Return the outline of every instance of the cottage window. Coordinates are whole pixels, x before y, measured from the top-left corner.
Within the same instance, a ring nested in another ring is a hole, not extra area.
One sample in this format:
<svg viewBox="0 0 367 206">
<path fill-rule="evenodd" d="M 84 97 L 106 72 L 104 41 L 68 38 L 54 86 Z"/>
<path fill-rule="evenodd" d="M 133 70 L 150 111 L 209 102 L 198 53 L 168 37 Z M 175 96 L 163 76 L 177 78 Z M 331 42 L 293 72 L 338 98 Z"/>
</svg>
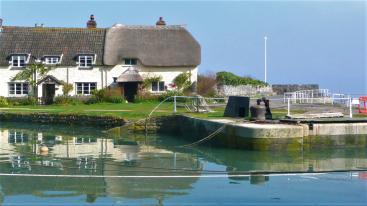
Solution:
<svg viewBox="0 0 367 206">
<path fill-rule="evenodd" d="M 82 55 L 78 57 L 79 61 L 78 61 L 80 69 L 81 68 L 91 68 L 93 64 L 94 58 L 93 56 L 89 55 Z"/>
<path fill-rule="evenodd" d="M 18 96 L 27 95 L 29 91 L 29 84 L 27 83 L 9 83 L 9 95 L 12 96 Z"/>
<path fill-rule="evenodd" d="M 28 141 L 28 135 L 23 133 L 24 132 L 9 131 L 8 138 L 8 143 L 23 143 Z"/>
<path fill-rule="evenodd" d="M 45 56 L 44 59 L 44 63 L 48 65 L 52 65 L 59 64 L 60 62 L 60 57 L 58 56 Z"/>
<path fill-rule="evenodd" d="M 92 91 L 97 89 L 97 83 L 81 82 L 83 83 L 76 83 L 76 93 L 80 95 L 90 95 Z"/>
<path fill-rule="evenodd" d="M 129 58 L 128 59 L 124 59 L 124 64 L 127 65 L 137 65 L 137 59 Z"/>
<path fill-rule="evenodd" d="M 27 55 L 15 55 L 11 56 L 11 62 L 10 62 L 12 67 L 25 67 L 27 62 Z"/>
<path fill-rule="evenodd" d="M 152 91 L 156 92 L 160 92 L 165 91 L 165 85 L 164 81 L 155 81 L 157 82 L 152 82 L 152 87 L 151 85 Z"/>
</svg>

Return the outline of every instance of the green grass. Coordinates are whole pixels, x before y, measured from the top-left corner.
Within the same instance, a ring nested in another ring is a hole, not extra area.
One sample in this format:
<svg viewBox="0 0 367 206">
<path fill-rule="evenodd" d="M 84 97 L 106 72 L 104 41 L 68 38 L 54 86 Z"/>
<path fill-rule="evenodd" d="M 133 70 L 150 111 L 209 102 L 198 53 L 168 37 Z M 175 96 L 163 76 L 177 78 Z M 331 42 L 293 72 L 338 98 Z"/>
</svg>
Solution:
<svg viewBox="0 0 367 206">
<path fill-rule="evenodd" d="M 25 106 L 13 106 L 2 108 L 0 108 L 0 112 L 17 113 L 41 113 L 64 114 L 79 114 L 95 116 L 116 116 L 125 118 L 129 120 L 136 120 L 141 119 L 147 117 L 152 110 L 160 103 L 158 102 L 145 102 L 141 103 L 123 103 L 119 104 L 107 103 L 102 103 L 87 105 L 83 104 L 77 105 L 47 105 Z M 216 111 L 212 113 L 199 113 L 201 114 L 191 113 L 187 112 L 185 108 L 177 108 L 177 113 L 191 115 L 196 115 L 202 118 L 207 118 L 222 117 L 223 115 L 224 108 L 220 108 Z M 164 115 L 168 115 L 173 114 L 173 102 L 166 102 L 159 106 L 159 107 L 153 114 L 153 116 Z"/>
<path fill-rule="evenodd" d="M 119 104 L 107 103 L 102 103 L 87 105 L 83 104 L 77 105 L 48 105 L 26 106 L 12 106 L 4 108 L 0 108 L 0 112 L 17 113 L 41 113 L 64 114 L 79 114 L 95 116 L 115 116 L 122 117 L 129 120 L 136 120 L 141 119 L 147 117 L 152 110 L 160 103 L 158 102 L 145 102 L 141 103 L 123 103 Z M 213 108 L 213 111 L 208 113 L 198 113 L 188 112 L 186 109 L 181 107 L 176 109 L 178 114 L 183 114 L 199 118 L 207 118 L 211 119 L 216 118 L 224 118 L 224 107 Z M 166 115 L 173 114 L 173 102 L 166 102 L 161 105 L 153 114 L 153 116 Z M 273 118 L 278 119 L 282 118 L 286 116 L 287 112 L 286 110 L 272 110 Z M 292 111 L 293 114 L 298 113 L 302 113 L 305 111 Z"/>
</svg>

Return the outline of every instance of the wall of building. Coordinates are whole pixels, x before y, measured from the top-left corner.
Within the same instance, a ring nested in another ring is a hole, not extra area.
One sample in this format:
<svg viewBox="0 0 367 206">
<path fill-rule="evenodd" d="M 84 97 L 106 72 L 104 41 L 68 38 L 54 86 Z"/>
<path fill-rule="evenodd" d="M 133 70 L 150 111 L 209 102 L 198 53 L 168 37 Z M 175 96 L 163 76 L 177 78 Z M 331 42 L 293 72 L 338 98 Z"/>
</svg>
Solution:
<svg viewBox="0 0 367 206">
<path fill-rule="evenodd" d="M 123 72 L 129 68 L 129 66 L 123 65 L 117 65 L 113 67 L 94 67 L 91 69 L 81 69 L 76 66 L 64 67 L 58 67 L 51 70 L 48 74 L 53 76 L 61 81 L 67 82 L 73 85 L 73 90 L 68 94 L 72 95 L 76 95 L 76 82 L 93 82 L 97 83 L 97 89 L 101 89 L 111 85 L 114 81 L 113 77 L 119 77 Z M 145 67 L 141 65 L 137 65 L 133 67 L 136 67 L 140 72 L 143 77 L 156 76 L 161 76 L 167 87 L 167 89 L 173 89 L 169 87 L 172 82 L 174 78 L 178 75 L 183 72 L 191 72 L 191 82 L 197 82 L 198 67 L 175 67 L 169 68 L 149 67 Z M 9 67 L 5 66 L 0 66 L 0 96 L 9 97 L 9 82 L 13 82 L 10 80 L 22 69 L 13 69 Z M 63 95 L 62 89 L 62 85 L 56 85 L 56 95 Z M 42 98 L 42 84 L 38 88 L 38 96 Z"/>
</svg>

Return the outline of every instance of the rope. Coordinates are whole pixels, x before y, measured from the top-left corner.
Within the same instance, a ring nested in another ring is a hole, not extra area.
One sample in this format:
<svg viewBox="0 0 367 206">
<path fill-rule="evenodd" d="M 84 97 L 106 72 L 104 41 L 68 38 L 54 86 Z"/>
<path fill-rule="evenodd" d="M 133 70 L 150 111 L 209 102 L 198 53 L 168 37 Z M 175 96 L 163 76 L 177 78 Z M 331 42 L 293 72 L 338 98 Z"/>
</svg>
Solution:
<svg viewBox="0 0 367 206">
<path fill-rule="evenodd" d="M 210 140 L 216 136 L 222 131 L 223 131 L 226 126 L 226 124 L 223 124 L 222 126 L 212 133 L 206 137 L 199 140 L 195 142 L 189 144 L 178 146 L 179 147 L 192 147 L 200 144 Z"/>
</svg>

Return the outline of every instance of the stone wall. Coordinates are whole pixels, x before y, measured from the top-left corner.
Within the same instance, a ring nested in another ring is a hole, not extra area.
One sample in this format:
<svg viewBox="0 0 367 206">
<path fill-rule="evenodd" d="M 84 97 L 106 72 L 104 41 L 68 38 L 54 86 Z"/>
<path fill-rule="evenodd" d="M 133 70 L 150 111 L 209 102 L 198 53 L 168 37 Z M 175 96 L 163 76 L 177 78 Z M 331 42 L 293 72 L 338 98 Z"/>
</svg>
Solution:
<svg viewBox="0 0 367 206">
<path fill-rule="evenodd" d="M 22 114 L 10 113 L 0 113 L 0 121 L 26 122 L 42 123 L 47 124 L 63 124 L 72 125 L 91 126 L 95 126 L 99 127 L 108 128 L 117 127 L 126 124 L 126 120 L 120 117 L 104 116 L 94 116 L 74 114 L 59 114 L 37 113 L 26 113 Z"/>
<path fill-rule="evenodd" d="M 319 89 L 319 85 L 317 84 L 274 84 L 273 86 L 272 84 L 272 89 L 276 94 L 281 95 L 282 95 L 287 92 L 293 92 L 303 90 L 315 90 Z"/>
<path fill-rule="evenodd" d="M 273 94 L 273 91 L 271 86 L 262 87 L 258 86 L 244 85 L 235 86 L 227 85 L 218 85 L 217 89 L 219 95 L 228 97 L 229 96 L 245 96 L 264 95 L 268 96 Z"/>
</svg>

